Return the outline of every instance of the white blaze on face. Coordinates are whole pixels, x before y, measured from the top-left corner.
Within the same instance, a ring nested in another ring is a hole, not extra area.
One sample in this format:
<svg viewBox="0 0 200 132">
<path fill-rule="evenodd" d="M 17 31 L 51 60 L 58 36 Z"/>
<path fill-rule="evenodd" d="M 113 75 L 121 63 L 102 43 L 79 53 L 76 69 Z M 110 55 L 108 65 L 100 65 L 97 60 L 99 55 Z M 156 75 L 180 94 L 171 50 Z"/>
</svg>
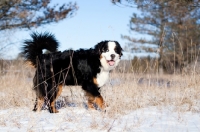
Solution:
<svg viewBox="0 0 200 132">
<path fill-rule="evenodd" d="M 111 41 L 109 42 L 108 43 L 108 49 L 104 49 L 107 51 L 104 51 L 101 55 L 102 58 L 100 59 L 102 66 L 104 70 L 111 70 L 115 68 L 118 64 L 120 60 L 119 54 L 117 54 L 115 50 L 116 46 L 116 43 Z"/>
<path fill-rule="evenodd" d="M 109 41 L 106 47 L 108 47 L 107 50 L 104 46 L 103 48 L 105 51 L 101 53 L 101 56 L 100 60 L 102 67 L 99 68 L 101 68 L 100 73 L 97 74 L 97 79 L 98 87 L 100 87 L 104 85 L 108 80 L 109 78 L 109 71 L 113 69 L 117 66 L 120 61 L 120 55 L 116 53 L 115 49 L 118 48 L 115 46 L 117 46 L 115 42 L 110 41 L 110 43 Z"/>
</svg>

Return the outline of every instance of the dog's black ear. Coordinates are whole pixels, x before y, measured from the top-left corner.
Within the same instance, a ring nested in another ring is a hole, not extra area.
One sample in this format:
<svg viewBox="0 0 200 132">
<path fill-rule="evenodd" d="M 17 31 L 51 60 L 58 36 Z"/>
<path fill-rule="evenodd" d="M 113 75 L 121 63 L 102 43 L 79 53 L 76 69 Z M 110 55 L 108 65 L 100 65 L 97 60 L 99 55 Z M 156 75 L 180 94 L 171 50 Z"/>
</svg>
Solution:
<svg viewBox="0 0 200 132">
<path fill-rule="evenodd" d="M 96 44 L 94 48 L 96 53 L 100 54 L 99 55 L 105 50 L 107 49 L 104 49 L 108 46 L 106 46 L 108 42 L 109 41 L 101 41 L 100 43 Z"/>
<path fill-rule="evenodd" d="M 120 44 L 116 41 L 114 41 L 116 44 L 116 51 L 120 56 L 120 57 L 124 54 L 122 52 L 123 50 Z"/>
</svg>

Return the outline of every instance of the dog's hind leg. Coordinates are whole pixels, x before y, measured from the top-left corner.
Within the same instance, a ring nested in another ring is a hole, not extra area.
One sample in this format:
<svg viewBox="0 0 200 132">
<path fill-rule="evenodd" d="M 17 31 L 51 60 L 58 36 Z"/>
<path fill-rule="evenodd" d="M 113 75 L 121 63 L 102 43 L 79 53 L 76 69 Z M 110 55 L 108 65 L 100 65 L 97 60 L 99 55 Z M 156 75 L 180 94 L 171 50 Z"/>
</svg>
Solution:
<svg viewBox="0 0 200 132">
<path fill-rule="evenodd" d="M 59 84 L 58 87 L 58 91 L 56 97 L 56 99 L 61 95 L 63 87 L 63 84 Z"/>
<path fill-rule="evenodd" d="M 58 86 L 56 92 L 56 96 L 51 97 L 50 102 L 50 104 L 49 109 L 50 113 L 56 113 L 60 112 L 56 109 L 55 104 L 56 100 L 60 95 L 61 94 L 63 85 L 61 84 L 59 85 Z"/>
<path fill-rule="evenodd" d="M 55 100 L 57 99 L 52 100 L 50 101 L 49 112 L 52 113 L 58 113 L 60 111 L 56 110 L 55 105 Z"/>
<path fill-rule="evenodd" d="M 35 105 L 33 111 L 39 111 L 37 112 L 41 111 L 42 107 L 44 103 L 44 98 L 42 97 L 36 97 Z"/>
<path fill-rule="evenodd" d="M 37 111 L 37 106 L 38 108 L 37 104 L 38 106 L 37 101 L 37 96 L 35 102 L 35 103 L 33 111 Z"/>
</svg>

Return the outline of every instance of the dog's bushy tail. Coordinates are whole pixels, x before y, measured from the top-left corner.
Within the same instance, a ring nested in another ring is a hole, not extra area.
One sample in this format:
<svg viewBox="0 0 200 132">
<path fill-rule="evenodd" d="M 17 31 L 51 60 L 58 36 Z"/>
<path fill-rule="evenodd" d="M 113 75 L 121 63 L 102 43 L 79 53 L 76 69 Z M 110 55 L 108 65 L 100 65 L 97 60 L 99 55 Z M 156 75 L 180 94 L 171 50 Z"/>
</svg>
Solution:
<svg viewBox="0 0 200 132">
<path fill-rule="evenodd" d="M 36 67 L 37 59 L 36 61 L 37 57 L 38 56 L 42 54 L 42 50 L 45 49 L 51 52 L 56 52 L 59 45 L 58 41 L 56 40 L 54 35 L 48 32 L 40 33 L 34 32 L 30 35 L 32 39 L 28 39 L 24 41 L 24 44 L 22 48 L 22 54 L 21 52 L 22 56 L 27 60 L 25 61 L 29 61 L 33 64 L 32 65 Z"/>
</svg>

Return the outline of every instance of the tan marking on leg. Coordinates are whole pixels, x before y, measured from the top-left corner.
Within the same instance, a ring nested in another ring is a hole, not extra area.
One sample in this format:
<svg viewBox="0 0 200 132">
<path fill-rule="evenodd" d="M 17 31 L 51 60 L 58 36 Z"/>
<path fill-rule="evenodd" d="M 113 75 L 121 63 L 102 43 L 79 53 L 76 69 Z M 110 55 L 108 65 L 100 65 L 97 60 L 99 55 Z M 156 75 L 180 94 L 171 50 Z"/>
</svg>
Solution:
<svg viewBox="0 0 200 132">
<path fill-rule="evenodd" d="M 95 103 L 99 108 L 103 110 L 105 108 L 105 104 L 103 99 L 101 95 L 96 97 L 91 94 L 87 92 L 86 95 L 88 98 L 88 108 L 91 109 L 95 109 L 94 106 Z"/>
<path fill-rule="evenodd" d="M 42 107 L 44 103 L 44 97 L 38 97 L 37 104 L 37 112 L 41 111 Z"/>
<path fill-rule="evenodd" d="M 50 106 L 52 110 L 53 113 L 58 113 L 60 111 L 56 110 L 55 105 L 55 100 L 52 102 L 51 102 Z"/>
<path fill-rule="evenodd" d="M 88 109 L 95 109 L 94 106 L 95 97 L 91 94 L 87 92 L 86 95 L 88 98 Z"/>
<path fill-rule="evenodd" d="M 98 86 L 97 78 L 94 77 L 93 80 L 94 84 Z"/>
<path fill-rule="evenodd" d="M 63 85 L 61 83 L 59 86 L 58 84 L 58 89 L 56 97 L 53 101 L 54 102 L 51 102 L 50 106 L 51 106 L 53 113 L 58 113 L 59 112 L 55 107 L 55 102 L 57 98 L 61 95 L 62 91 L 63 87 L 62 89 Z"/>
<path fill-rule="evenodd" d="M 57 94 L 56 99 L 60 96 L 62 92 L 63 86 L 61 83 L 58 87 L 58 90 Z"/>
<path fill-rule="evenodd" d="M 95 102 L 98 106 L 99 108 L 103 110 L 105 107 L 104 101 L 101 95 L 95 98 Z"/>
</svg>

